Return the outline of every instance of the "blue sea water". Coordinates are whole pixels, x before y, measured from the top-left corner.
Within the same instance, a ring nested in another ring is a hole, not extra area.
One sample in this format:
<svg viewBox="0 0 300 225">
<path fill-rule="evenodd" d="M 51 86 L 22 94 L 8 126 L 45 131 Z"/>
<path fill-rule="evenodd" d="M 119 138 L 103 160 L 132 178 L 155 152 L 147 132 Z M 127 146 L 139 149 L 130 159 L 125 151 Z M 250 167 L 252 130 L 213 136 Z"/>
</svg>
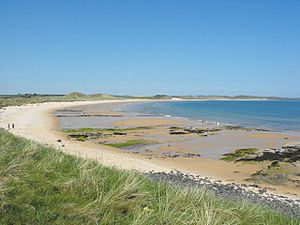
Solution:
<svg viewBox="0 0 300 225">
<path fill-rule="evenodd" d="M 227 100 L 223 101 L 215 101 L 187 101 L 165 102 L 151 102 L 139 104 L 134 104 L 125 108 L 125 111 L 161 115 L 168 115 L 178 117 L 183 117 L 191 119 L 214 121 L 223 123 L 227 123 L 247 127 L 252 127 L 269 129 L 279 131 L 300 131 L 300 100 L 276 100 L 254 101 L 231 101 Z"/>
</svg>

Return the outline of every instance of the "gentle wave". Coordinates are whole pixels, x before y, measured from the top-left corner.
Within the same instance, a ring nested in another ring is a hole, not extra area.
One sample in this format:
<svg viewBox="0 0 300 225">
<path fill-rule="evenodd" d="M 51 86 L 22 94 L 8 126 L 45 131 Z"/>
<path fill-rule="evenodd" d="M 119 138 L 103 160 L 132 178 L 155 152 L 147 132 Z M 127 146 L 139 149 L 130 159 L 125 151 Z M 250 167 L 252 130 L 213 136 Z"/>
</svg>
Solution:
<svg viewBox="0 0 300 225">
<path fill-rule="evenodd" d="M 205 120 L 209 122 L 217 121 L 217 123 L 232 124 L 248 127 L 255 127 L 265 129 L 270 129 L 280 131 L 300 131 L 300 101 L 296 100 L 283 100 L 277 101 L 273 100 L 257 101 L 187 101 L 165 102 L 151 102 L 127 105 L 125 108 L 121 109 L 129 112 L 144 113 L 158 115 L 163 115 L 167 117 L 182 118 L 197 120 Z"/>
</svg>

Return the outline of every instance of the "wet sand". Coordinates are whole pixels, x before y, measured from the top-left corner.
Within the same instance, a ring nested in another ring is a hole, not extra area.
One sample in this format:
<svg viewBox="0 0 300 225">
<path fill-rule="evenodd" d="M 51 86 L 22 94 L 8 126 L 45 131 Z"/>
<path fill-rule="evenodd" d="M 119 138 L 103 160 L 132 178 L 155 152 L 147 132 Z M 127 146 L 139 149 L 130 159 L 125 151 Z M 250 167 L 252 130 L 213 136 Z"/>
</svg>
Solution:
<svg viewBox="0 0 300 225">
<path fill-rule="evenodd" d="M 146 149 L 151 151 L 154 155 L 164 153 L 194 153 L 201 154 L 201 158 L 216 159 L 220 159 L 225 154 L 241 148 L 256 148 L 260 149 L 271 148 L 279 148 L 291 142 L 300 142 L 300 136 L 271 132 L 251 130 L 230 130 L 224 129 L 224 125 L 216 125 L 216 123 L 204 123 L 197 121 L 180 118 L 158 116 L 129 113 L 124 113 L 116 110 L 122 108 L 122 104 L 109 103 L 111 104 L 106 104 L 74 107 L 70 109 L 78 113 L 76 118 L 73 112 L 69 115 L 70 117 L 60 117 L 60 126 L 62 129 L 69 128 L 119 128 L 121 129 L 133 127 L 143 127 L 152 129 L 144 129 L 136 131 L 127 131 L 125 135 L 99 138 L 93 142 L 98 142 L 110 144 L 120 143 L 139 138 L 144 139 L 155 144 L 149 145 L 132 147 L 131 150 L 137 151 L 143 154 Z M 223 129 L 217 132 L 210 132 L 205 136 L 193 133 L 189 134 L 170 135 L 172 127 L 180 131 L 190 127 L 202 129 Z M 63 114 L 68 115 L 68 111 Z"/>
<path fill-rule="evenodd" d="M 114 126 L 119 127 L 129 127 L 146 126 L 158 126 L 167 125 L 172 126 L 183 125 L 187 124 L 182 121 L 170 119 L 158 118 L 140 118 L 136 119 L 127 119 L 119 121 L 113 123 Z"/>
</svg>

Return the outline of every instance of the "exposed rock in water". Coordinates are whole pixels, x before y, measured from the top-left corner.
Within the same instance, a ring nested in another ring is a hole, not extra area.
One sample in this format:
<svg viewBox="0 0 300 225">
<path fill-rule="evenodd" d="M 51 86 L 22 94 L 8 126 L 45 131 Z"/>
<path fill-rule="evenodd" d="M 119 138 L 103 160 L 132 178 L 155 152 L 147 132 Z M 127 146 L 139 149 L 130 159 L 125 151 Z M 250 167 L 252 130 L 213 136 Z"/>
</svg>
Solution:
<svg viewBox="0 0 300 225">
<path fill-rule="evenodd" d="M 222 130 L 218 128 L 214 128 L 208 129 L 210 128 L 205 129 L 199 128 L 186 128 L 182 130 L 175 130 L 170 128 L 170 134 L 173 135 L 181 135 L 194 133 L 197 134 L 204 134 L 202 135 L 207 136 L 208 134 L 208 132 L 217 132 Z"/>
<path fill-rule="evenodd" d="M 224 129 L 229 130 L 238 130 L 253 131 L 261 131 L 266 132 L 270 131 L 269 129 L 255 128 L 249 128 L 241 126 L 231 125 L 228 125 L 224 126 Z"/>
<path fill-rule="evenodd" d="M 270 165 L 268 167 L 269 169 L 273 167 L 279 167 L 279 161 L 277 160 L 273 160 L 275 161 L 272 161 Z"/>
<path fill-rule="evenodd" d="M 94 137 L 99 137 L 103 135 L 103 134 L 99 132 L 95 133 L 91 132 L 83 132 L 79 133 L 69 134 L 68 136 L 72 138 L 85 137 L 83 138 Z"/>
<path fill-rule="evenodd" d="M 290 162 L 291 163 L 300 160 L 300 145 L 290 145 L 288 146 L 284 146 L 280 149 L 270 149 L 260 150 L 257 152 L 253 154 L 237 159 L 236 161 L 265 161 L 263 160 L 272 161 Z"/>
<path fill-rule="evenodd" d="M 115 132 L 112 134 L 117 135 L 127 135 L 127 133 L 123 132 Z"/>
<path fill-rule="evenodd" d="M 168 134 L 173 135 L 178 135 L 189 134 L 187 132 L 179 131 L 172 131 Z"/>
<path fill-rule="evenodd" d="M 201 155 L 196 153 L 189 153 L 173 152 L 165 152 L 161 153 L 164 157 L 173 158 L 199 158 L 201 157 Z"/>
<path fill-rule="evenodd" d="M 189 133 L 194 133 L 201 134 L 209 132 L 217 132 L 222 130 L 218 128 L 205 129 L 195 128 L 196 129 L 191 128 L 187 128 L 183 130 Z"/>
</svg>

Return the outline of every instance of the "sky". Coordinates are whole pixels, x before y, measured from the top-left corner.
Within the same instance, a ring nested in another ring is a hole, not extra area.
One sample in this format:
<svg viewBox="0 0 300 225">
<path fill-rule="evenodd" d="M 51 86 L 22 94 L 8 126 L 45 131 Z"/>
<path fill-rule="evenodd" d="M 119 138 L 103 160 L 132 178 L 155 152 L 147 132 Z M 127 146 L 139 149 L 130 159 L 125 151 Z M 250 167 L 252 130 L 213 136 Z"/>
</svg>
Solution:
<svg viewBox="0 0 300 225">
<path fill-rule="evenodd" d="M 0 0 L 0 94 L 33 93 L 50 93 L 57 94 L 75 91 L 87 93 L 103 93 L 137 95 L 169 94 L 174 95 L 246 95 L 300 97 L 300 0 L 253 0 L 171 1 L 163 0 L 141 1 L 51 0 Z"/>
</svg>

